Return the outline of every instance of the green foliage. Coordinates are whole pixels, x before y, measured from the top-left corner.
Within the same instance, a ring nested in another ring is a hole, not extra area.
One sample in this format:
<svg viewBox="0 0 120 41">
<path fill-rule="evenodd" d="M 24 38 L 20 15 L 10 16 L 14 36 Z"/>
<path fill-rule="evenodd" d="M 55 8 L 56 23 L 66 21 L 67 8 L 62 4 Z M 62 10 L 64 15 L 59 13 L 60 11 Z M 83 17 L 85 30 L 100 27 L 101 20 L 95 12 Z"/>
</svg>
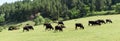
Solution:
<svg viewBox="0 0 120 41">
<path fill-rule="evenodd" d="M 4 22 L 5 21 L 3 13 L 1 16 L 0 14 L 0 22 Z"/>
<path fill-rule="evenodd" d="M 69 11 L 71 15 L 71 18 L 75 18 L 79 16 L 80 11 L 78 10 L 75 9 L 77 8 L 73 8 L 73 9 Z"/>
<path fill-rule="evenodd" d="M 119 3 L 117 4 L 116 5 L 116 12 L 120 13 L 120 3 Z"/>
<path fill-rule="evenodd" d="M 31 20 L 30 17 L 32 14 L 34 18 L 33 19 L 37 16 L 34 16 L 39 12 L 42 14 L 40 15 L 46 18 L 50 18 L 50 20 L 59 20 L 59 18 L 63 18 L 63 20 L 71 19 L 76 18 L 83 17 L 89 15 L 88 13 L 91 13 L 91 14 L 92 16 L 93 14 L 92 15 L 93 12 L 102 11 L 104 11 L 115 10 L 115 9 L 113 5 L 115 5 L 117 9 L 118 7 L 119 9 L 119 7 L 114 4 L 120 3 L 120 1 L 118 0 L 25 0 L 21 1 L 18 1 L 14 3 L 5 3 L 1 6 L 0 7 L 0 14 L 4 14 L 5 16 L 4 15 L 5 22 L 14 22 L 12 21 L 17 22 L 21 22 L 29 20 Z M 118 12 L 120 11 L 116 9 L 117 13 Z M 4 21 L 2 20 L 0 20 L 0 21 Z"/>
<path fill-rule="evenodd" d="M 3 29 L 0 25 L 0 31 L 1 33 Z"/>
<path fill-rule="evenodd" d="M 43 17 L 42 16 L 38 16 L 34 19 L 35 25 L 39 25 L 44 23 L 45 21 Z"/>
<path fill-rule="evenodd" d="M 63 21 L 64 19 L 65 18 L 61 18 L 59 17 L 58 21 Z"/>
<path fill-rule="evenodd" d="M 52 20 L 48 18 L 45 18 L 45 22 L 52 22 Z"/>
</svg>

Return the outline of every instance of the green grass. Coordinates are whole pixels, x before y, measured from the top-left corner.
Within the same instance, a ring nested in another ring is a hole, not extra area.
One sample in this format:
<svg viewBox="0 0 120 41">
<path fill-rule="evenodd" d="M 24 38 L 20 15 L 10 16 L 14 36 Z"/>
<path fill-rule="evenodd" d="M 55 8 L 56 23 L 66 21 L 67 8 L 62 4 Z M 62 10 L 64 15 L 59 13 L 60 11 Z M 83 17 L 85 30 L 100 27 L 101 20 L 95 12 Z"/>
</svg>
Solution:
<svg viewBox="0 0 120 41">
<path fill-rule="evenodd" d="M 7 29 L 2 31 L 1 33 L 0 31 L 0 41 L 120 41 L 120 15 L 108 15 L 104 16 L 98 16 L 88 17 L 84 18 L 76 19 L 65 21 L 65 25 L 66 27 L 63 32 L 60 32 L 54 33 L 54 31 L 45 31 L 43 25 L 36 26 L 34 27 L 35 29 L 34 31 L 24 32 L 22 32 L 22 29 L 14 31 L 7 31 Z M 114 22 L 111 24 L 104 24 L 100 26 L 88 26 L 88 20 L 95 20 L 98 19 L 110 19 Z M 74 24 L 79 22 L 79 23 L 83 23 L 84 27 L 85 25 L 85 30 L 80 30 L 82 29 L 76 30 L 75 31 L 75 27 Z M 57 25 L 55 23 L 54 22 L 53 26 Z M 75 21 L 76 20 L 78 21 Z"/>
</svg>

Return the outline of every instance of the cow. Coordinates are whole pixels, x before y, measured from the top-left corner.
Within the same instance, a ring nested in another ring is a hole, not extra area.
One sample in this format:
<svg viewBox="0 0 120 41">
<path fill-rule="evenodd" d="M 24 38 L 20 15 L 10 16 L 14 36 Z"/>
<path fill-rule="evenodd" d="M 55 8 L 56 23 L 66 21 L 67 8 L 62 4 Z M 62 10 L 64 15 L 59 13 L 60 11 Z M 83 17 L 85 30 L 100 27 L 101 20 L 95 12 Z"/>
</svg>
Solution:
<svg viewBox="0 0 120 41">
<path fill-rule="evenodd" d="M 16 30 L 21 29 L 16 26 L 10 26 L 8 29 L 8 31 Z"/>
<path fill-rule="evenodd" d="M 103 20 L 100 19 L 96 20 L 96 21 L 102 24 L 106 24 L 107 23 Z"/>
<path fill-rule="evenodd" d="M 26 29 L 26 31 L 30 31 L 29 30 L 28 26 L 24 26 L 26 27 L 23 27 L 23 33 Z"/>
<path fill-rule="evenodd" d="M 111 19 L 106 19 L 106 23 L 112 23 Z"/>
<path fill-rule="evenodd" d="M 63 21 L 58 21 L 58 26 L 60 24 L 64 25 Z"/>
<path fill-rule="evenodd" d="M 54 30 L 53 26 L 49 23 L 44 23 L 44 26 L 46 26 L 45 30 Z"/>
<path fill-rule="evenodd" d="M 33 26 L 27 24 L 24 28 L 23 26 L 23 33 L 26 29 L 26 31 L 33 30 L 34 30 Z"/>
<path fill-rule="evenodd" d="M 92 25 L 101 25 L 101 23 L 97 21 L 88 21 L 88 25 L 90 26 L 90 25 L 94 26 Z"/>
<path fill-rule="evenodd" d="M 62 32 L 64 27 L 65 28 L 67 28 L 63 25 L 56 25 L 55 28 L 55 33 L 57 31 L 61 31 Z"/>
<path fill-rule="evenodd" d="M 80 23 L 76 23 L 75 26 L 76 31 L 78 26 L 79 27 L 83 29 L 84 29 L 84 26 Z"/>
</svg>

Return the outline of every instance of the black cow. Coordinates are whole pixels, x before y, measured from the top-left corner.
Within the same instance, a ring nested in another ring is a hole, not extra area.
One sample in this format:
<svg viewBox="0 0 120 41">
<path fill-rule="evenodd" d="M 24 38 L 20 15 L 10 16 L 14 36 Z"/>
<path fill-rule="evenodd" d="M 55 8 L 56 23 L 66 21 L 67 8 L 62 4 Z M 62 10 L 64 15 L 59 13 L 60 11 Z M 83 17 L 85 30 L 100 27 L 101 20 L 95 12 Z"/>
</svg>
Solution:
<svg viewBox="0 0 120 41">
<path fill-rule="evenodd" d="M 111 19 L 106 19 L 106 23 L 112 23 Z"/>
<path fill-rule="evenodd" d="M 56 26 L 55 27 L 55 31 L 63 31 L 63 28 L 67 28 L 63 25 L 58 25 Z"/>
<path fill-rule="evenodd" d="M 89 27 L 91 23 L 92 27 L 94 25 L 101 25 L 101 23 L 97 21 L 88 21 L 88 22 Z"/>
<path fill-rule="evenodd" d="M 64 25 L 63 21 L 59 21 L 58 24 L 59 25 L 60 24 Z"/>
<path fill-rule="evenodd" d="M 54 29 L 50 23 L 44 23 L 44 26 L 46 26 L 45 30 L 54 30 Z"/>
<path fill-rule="evenodd" d="M 78 26 L 79 27 L 83 29 L 84 29 L 84 26 L 80 23 L 76 23 L 75 26 L 76 31 Z"/>
<path fill-rule="evenodd" d="M 105 25 L 105 21 L 100 19 L 99 20 L 95 20 L 98 22 L 102 24 L 104 23 Z"/>
<path fill-rule="evenodd" d="M 28 25 L 24 27 L 23 28 L 23 33 L 24 31 L 24 30 L 29 31 L 30 30 L 34 30 L 33 26 Z"/>
<path fill-rule="evenodd" d="M 16 30 L 21 29 L 16 26 L 10 26 L 8 29 L 8 31 Z"/>
</svg>

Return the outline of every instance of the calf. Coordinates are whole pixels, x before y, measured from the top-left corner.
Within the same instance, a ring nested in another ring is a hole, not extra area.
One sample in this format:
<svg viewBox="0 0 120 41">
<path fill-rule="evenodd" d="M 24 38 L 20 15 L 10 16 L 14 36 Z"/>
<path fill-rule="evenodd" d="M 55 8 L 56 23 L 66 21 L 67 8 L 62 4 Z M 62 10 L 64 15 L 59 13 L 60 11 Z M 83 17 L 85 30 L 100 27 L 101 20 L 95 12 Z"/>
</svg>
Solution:
<svg viewBox="0 0 120 41">
<path fill-rule="evenodd" d="M 76 30 L 78 26 L 79 27 L 83 29 L 84 29 L 84 27 L 81 23 L 77 23 L 75 24 L 75 28 Z"/>
<path fill-rule="evenodd" d="M 106 19 L 106 23 L 112 23 L 111 19 Z"/>
</svg>

